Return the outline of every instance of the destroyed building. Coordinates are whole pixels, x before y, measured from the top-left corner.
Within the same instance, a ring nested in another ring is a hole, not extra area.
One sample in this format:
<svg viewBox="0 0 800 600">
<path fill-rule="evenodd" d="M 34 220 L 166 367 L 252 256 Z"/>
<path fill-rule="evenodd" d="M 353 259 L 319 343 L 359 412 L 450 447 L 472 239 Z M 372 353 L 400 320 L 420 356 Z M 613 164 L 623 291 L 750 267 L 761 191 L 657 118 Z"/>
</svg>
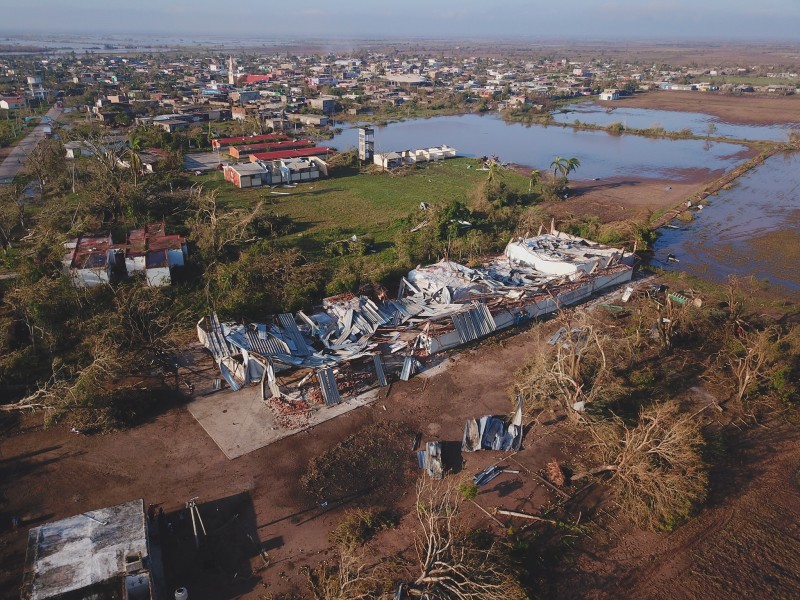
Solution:
<svg viewBox="0 0 800 600">
<path fill-rule="evenodd" d="M 502 255 L 489 258 L 477 269 L 446 260 L 412 270 L 402 281 L 396 299 L 374 299 L 347 294 L 326 299 L 321 310 L 312 314 L 281 314 L 270 323 L 239 325 L 221 323 L 214 314 L 198 323 L 198 336 L 218 364 L 224 381 L 235 391 L 248 383 L 261 383 L 263 398 L 276 397 L 329 405 L 341 402 L 343 393 L 352 395 L 370 386 L 387 386 L 387 371 L 397 372 L 403 381 L 412 376 L 430 356 L 457 347 L 581 301 L 595 293 L 631 280 L 635 255 L 553 230 L 530 238 L 511 240 Z M 355 375 L 360 385 L 351 385 Z"/>
</svg>

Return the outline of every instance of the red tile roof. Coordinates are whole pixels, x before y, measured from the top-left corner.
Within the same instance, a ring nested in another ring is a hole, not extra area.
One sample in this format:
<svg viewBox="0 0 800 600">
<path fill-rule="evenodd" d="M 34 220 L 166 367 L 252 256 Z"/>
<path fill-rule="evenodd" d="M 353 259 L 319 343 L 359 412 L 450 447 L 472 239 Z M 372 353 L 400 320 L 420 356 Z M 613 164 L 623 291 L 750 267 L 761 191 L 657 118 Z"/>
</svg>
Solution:
<svg viewBox="0 0 800 600">
<path fill-rule="evenodd" d="M 326 147 L 309 148 L 259 153 L 250 154 L 250 161 L 255 162 L 259 160 L 278 160 L 288 158 L 298 158 L 328 154 L 336 151 Z"/>
</svg>

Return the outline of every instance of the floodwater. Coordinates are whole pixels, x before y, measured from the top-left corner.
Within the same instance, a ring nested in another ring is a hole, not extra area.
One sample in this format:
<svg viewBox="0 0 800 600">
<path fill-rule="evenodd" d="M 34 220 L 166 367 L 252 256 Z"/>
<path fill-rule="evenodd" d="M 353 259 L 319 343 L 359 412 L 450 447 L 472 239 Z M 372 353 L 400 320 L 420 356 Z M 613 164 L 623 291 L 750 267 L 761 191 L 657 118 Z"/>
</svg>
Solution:
<svg viewBox="0 0 800 600">
<path fill-rule="evenodd" d="M 557 126 L 529 125 L 505 122 L 496 114 L 479 115 L 469 114 L 402 121 L 375 128 L 375 152 L 386 152 L 445 145 L 455 147 L 460 156 L 476 157 L 495 155 L 501 160 L 547 171 L 554 157 L 579 158 L 581 165 L 571 178 L 582 180 L 629 177 L 679 180 L 685 174 L 729 169 L 746 159 L 747 147 L 731 143 L 710 143 L 699 140 L 669 140 L 630 135 L 614 136 L 602 131 L 583 131 Z M 341 150 L 358 146 L 358 129 L 350 127 L 332 139 L 330 145 Z"/>
<path fill-rule="evenodd" d="M 738 184 L 711 197 L 711 204 L 695 215 L 696 219 L 688 224 L 674 222 L 680 229 L 663 228 L 655 246 L 654 264 L 669 269 L 680 269 L 705 279 L 724 281 L 728 275 L 753 276 L 760 280 L 766 280 L 793 292 L 800 292 L 800 161 L 800 152 L 772 156 L 763 164 L 737 180 Z M 667 262 L 668 254 L 674 254 L 680 263 Z"/>
<path fill-rule="evenodd" d="M 667 131 L 676 132 L 689 128 L 694 135 L 703 136 L 708 135 L 746 140 L 787 141 L 792 130 L 796 129 L 800 130 L 800 122 L 756 125 L 745 125 L 726 122 L 715 116 L 703 113 L 670 111 L 654 109 L 633 108 L 615 105 L 592 103 L 571 104 L 567 113 L 553 113 L 553 119 L 560 123 L 572 124 L 577 120 L 584 123 L 605 127 L 614 123 L 621 123 L 628 128 L 643 129 L 661 127 Z"/>
</svg>

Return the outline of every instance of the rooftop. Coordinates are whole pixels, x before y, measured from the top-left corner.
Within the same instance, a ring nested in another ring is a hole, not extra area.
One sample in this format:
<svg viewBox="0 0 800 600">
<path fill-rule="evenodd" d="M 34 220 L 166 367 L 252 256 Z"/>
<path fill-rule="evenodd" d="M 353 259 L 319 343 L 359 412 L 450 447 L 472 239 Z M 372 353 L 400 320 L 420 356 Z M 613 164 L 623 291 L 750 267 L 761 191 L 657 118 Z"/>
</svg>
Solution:
<svg viewBox="0 0 800 600">
<path fill-rule="evenodd" d="M 22 593 L 23 600 L 44 600 L 108 581 L 126 574 L 126 568 L 129 563 L 149 556 L 145 525 L 144 500 L 139 499 L 115 506 L 81 514 L 30 529 Z"/>
<path fill-rule="evenodd" d="M 290 158 L 298 158 L 326 154 L 335 152 L 331 148 L 323 147 L 316 147 L 312 148 L 289 150 L 251 154 L 251 161 L 262 160 L 269 161 Z"/>
</svg>

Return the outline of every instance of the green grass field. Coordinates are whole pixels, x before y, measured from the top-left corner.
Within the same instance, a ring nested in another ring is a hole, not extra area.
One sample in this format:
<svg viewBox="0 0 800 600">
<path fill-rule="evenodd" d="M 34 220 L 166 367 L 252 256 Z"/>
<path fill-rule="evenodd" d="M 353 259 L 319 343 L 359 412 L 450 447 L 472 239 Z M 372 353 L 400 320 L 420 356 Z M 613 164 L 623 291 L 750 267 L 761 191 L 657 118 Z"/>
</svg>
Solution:
<svg viewBox="0 0 800 600">
<path fill-rule="evenodd" d="M 431 204 L 445 204 L 455 200 L 470 202 L 470 194 L 486 180 L 487 172 L 476 169 L 474 159 L 458 158 L 414 169 L 402 175 L 391 175 L 387 173 L 371 173 L 337 176 L 299 185 L 295 188 L 260 188 L 240 190 L 225 182 L 219 171 L 198 178 L 207 190 L 216 190 L 221 205 L 227 208 L 252 207 L 259 200 L 267 201 L 273 212 L 293 218 L 304 236 L 326 238 L 332 230 L 338 234 L 372 234 L 378 242 L 389 239 L 398 219 L 405 217 L 423 202 Z M 510 186 L 527 189 L 527 179 L 507 171 L 504 176 Z"/>
</svg>

